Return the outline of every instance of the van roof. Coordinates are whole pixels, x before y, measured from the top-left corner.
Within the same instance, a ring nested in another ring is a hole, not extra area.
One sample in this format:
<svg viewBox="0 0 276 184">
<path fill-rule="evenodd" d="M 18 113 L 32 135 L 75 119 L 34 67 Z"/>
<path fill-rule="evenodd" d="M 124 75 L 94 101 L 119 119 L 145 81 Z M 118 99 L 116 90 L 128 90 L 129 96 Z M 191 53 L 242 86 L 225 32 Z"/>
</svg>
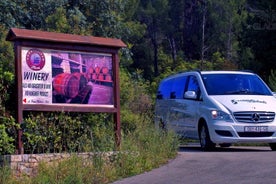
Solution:
<svg viewBox="0 0 276 184">
<path fill-rule="evenodd" d="M 164 82 L 171 79 L 176 78 L 176 77 L 186 75 L 198 73 L 203 74 L 243 74 L 254 75 L 254 73 L 250 71 L 228 71 L 224 70 L 226 71 L 191 71 L 181 72 L 174 74 L 171 75 L 166 77 L 161 81 Z"/>
<path fill-rule="evenodd" d="M 204 74 L 255 74 L 253 72 L 247 71 L 202 71 L 199 73 Z"/>
<path fill-rule="evenodd" d="M 195 73 L 206 74 L 254 74 L 253 72 L 249 71 L 229 71 L 223 70 L 225 71 L 191 71 L 181 72 L 174 74 L 171 75 L 165 78 L 173 78 L 177 76 L 187 75 Z"/>
</svg>

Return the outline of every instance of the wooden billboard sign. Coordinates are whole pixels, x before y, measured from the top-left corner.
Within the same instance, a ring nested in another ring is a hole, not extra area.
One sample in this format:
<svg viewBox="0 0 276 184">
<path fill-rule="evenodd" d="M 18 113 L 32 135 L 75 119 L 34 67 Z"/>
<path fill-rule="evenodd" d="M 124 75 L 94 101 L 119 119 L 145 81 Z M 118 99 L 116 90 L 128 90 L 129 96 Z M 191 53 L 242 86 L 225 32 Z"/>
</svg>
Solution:
<svg viewBox="0 0 276 184">
<path fill-rule="evenodd" d="M 118 52 L 121 48 L 126 46 L 121 40 L 117 39 L 59 33 L 13 28 L 9 31 L 6 40 L 14 42 L 15 60 L 15 66 L 17 89 L 17 122 L 23 123 L 23 111 L 55 111 L 78 112 L 105 112 L 114 114 L 115 132 L 117 146 L 120 146 L 120 106 L 119 83 L 119 59 Z M 23 132 L 19 132 L 18 139 L 18 153 L 24 153 L 21 138 Z"/>
</svg>

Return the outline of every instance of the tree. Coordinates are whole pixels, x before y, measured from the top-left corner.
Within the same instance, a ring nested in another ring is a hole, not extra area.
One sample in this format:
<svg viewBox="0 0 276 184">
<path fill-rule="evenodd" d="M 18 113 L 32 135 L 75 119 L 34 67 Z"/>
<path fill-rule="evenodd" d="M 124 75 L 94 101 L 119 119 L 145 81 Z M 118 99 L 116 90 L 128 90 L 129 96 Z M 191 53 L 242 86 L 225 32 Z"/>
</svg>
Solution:
<svg viewBox="0 0 276 184">
<path fill-rule="evenodd" d="M 227 60 L 237 64 L 238 58 L 238 53 L 240 45 L 240 35 L 242 31 L 242 26 L 246 20 L 247 16 L 247 12 L 245 10 L 246 0 L 239 1 L 229 0 L 231 1 L 215 0 L 209 0 L 209 8 L 210 16 L 209 20 L 208 41 L 207 41 L 210 48 L 209 53 L 211 54 L 217 52 L 221 52 L 226 59 Z"/>
<path fill-rule="evenodd" d="M 126 43 L 128 47 L 122 49 L 122 55 L 120 65 L 124 67 L 129 67 L 132 63 L 132 54 L 131 50 L 134 44 L 138 42 L 144 36 L 145 30 L 145 25 L 140 23 L 135 19 L 133 17 L 139 4 L 139 0 L 101 0 L 103 1 L 95 0 L 79 0 L 79 2 L 72 5 L 73 6 L 77 6 L 80 12 L 85 15 L 86 21 L 88 25 L 86 29 L 87 29 L 87 34 L 95 36 L 117 38 L 121 39 Z"/>
<path fill-rule="evenodd" d="M 88 24 L 84 15 L 80 12 L 78 8 L 76 7 L 72 9 L 68 10 L 68 12 L 62 7 L 60 7 L 56 9 L 56 11 L 51 15 L 49 15 L 46 19 L 47 31 L 51 31 L 76 34 L 82 35 L 87 34 L 87 30 Z"/>
<path fill-rule="evenodd" d="M 0 21 L 2 26 L 7 27 L 12 27 L 16 26 L 17 22 L 16 17 L 13 15 L 21 15 L 21 11 L 18 11 L 18 9 L 16 3 L 12 1 L 8 0 L 1 0 L 0 3 L 0 10 L 1 8 L 0 17 Z"/>
<path fill-rule="evenodd" d="M 150 42 L 152 46 L 150 50 L 153 50 L 153 68 L 154 76 L 156 76 L 159 74 L 158 67 L 158 50 L 160 45 L 163 40 L 164 34 L 163 27 L 167 26 L 166 21 L 168 11 L 167 6 L 168 8 L 168 1 L 166 0 L 153 0 L 149 1 L 145 0 L 141 0 L 141 3 L 139 11 L 137 12 L 138 20 L 143 23 L 147 26 L 147 32 L 146 36 L 147 38 Z"/>
<path fill-rule="evenodd" d="M 1 120 L 1 116 L 5 116 L 6 110 L 11 110 L 16 105 L 16 101 L 11 99 L 15 99 L 13 97 L 15 91 L 11 89 L 15 89 L 14 72 L 15 72 L 14 67 L 14 57 L 12 45 L 10 42 L 5 41 L 7 33 L 7 31 L 5 27 L 4 26 L 0 26 L 0 41 L 1 39 L 0 46 L 0 118 Z M 10 104 L 7 107 L 6 104 Z"/>
<path fill-rule="evenodd" d="M 65 33 L 69 33 L 71 28 L 68 23 L 68 21 L 66 15 L 66 10 L 62 7 L 58 8 L 57 8 L 55 12 L 51 15 L 48 16 L 45 21 L 46 21 L 47 29 L 49 31 L 53 31 Z"/>
<path fill-rule="evenodd" d="M 261 77 L 267 80 L 271 70 L 276 68 L 276 49 L 275 42 L 276 44 L 275 23 L 275 16 L 276 2 L 272 0 L 267 1 L 248 1 L 248 11 L 250 15 L 247 20 L 247 25 L 244 29 L 243 35 L 242 36 L 243 52 L 250 50 L 253 56 L 254 60 L 249 61 L 241 63 L 244 68 L 250 68 L 261 75 Z"/>
<path fill-rule="evenodd" d="M 13 1 L 16 5 L 16 11 L 14 15 L 13 13 L 13 18 L 15 19 L 18 24 L 18 26 L 23 27 L 29 29 L 39 29 L 46 30 L 46 24 L 45 20 L 49 15 L 53 14 L 58 7 L 61 7 L 66 5 L 68 1 L 66 0 L 46 0 L 42 1 L 30 0 L 12 0 L 11 4 Z"/>
<path fill-rule="evenodd" d="M 272 69 L 271 68 L 271 72 L 268 79 L 268 83 L 271 89 L 271 90 L 275 92 L 276 90 L 276 71 Z"/>
</svg>

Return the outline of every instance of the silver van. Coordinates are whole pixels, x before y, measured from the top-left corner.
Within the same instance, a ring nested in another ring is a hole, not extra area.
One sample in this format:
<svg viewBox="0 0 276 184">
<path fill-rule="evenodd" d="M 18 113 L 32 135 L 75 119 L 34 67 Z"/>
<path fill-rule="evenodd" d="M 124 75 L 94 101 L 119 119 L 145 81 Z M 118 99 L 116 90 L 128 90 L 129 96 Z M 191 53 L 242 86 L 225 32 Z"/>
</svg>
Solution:
<svg viewBox="0 0 276 184">
<path fill-rule="evenodd" d="M 273 95 L 273 93 L 258 75 L 250 72 L 238 71 L 193 71 L 176 74 L 168 77 L 162 80 L 158 88 L 155 111 L 155 125 L 160 128 L 172 130 L 183 137 L 195 139 L 199 139 L 202 150 L 209 150 L 215 147 L 217 144 L 223 147 L 231 146 L 232 143 L 268 143 L 272 150 L 276 151 L 276 121 L 275 117 L 276 107 L 276 99 Z"/>
</svg>

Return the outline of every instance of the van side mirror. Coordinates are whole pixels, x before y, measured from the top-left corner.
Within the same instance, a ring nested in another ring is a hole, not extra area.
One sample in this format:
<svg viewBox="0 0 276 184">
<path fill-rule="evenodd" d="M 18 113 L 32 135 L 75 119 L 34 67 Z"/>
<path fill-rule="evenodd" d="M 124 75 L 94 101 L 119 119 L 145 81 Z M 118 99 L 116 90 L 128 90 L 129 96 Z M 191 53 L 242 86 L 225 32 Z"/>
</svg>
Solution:
<svg viewBox="0 0 276 184">
<path fill-rule="evenodd" d="M 195 99 L 197 99 L 197 95 L 195 91 L 186 91 L 184 95 L 184 98 L 189 99 L 197 100 Z"/>
</svg>

